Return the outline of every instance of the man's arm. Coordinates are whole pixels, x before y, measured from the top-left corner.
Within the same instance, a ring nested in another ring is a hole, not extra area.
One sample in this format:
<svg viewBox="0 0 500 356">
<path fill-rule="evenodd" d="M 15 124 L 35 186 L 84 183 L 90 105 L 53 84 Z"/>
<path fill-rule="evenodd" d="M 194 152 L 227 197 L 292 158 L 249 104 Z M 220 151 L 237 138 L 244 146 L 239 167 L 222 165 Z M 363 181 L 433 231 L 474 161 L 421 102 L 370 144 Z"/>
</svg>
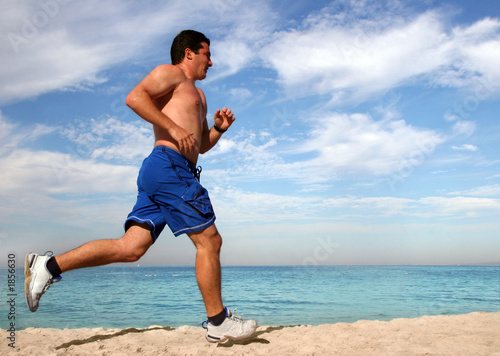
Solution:
<svg viewBox="0 0 500 356">
<path fill-rule="evenodd" d="M 182 153 L 188 153 L 196 148 L 196 141 L 191 133 L 180 127 L 158 109 L 152 100 L 172 92 L 184 78 L 184 75 L 180 69 L 171 65 L 162 65 L 157 67 L 136 86 L 129 94 L 126 99 L 126 104 L 143 119 L 166 130 L 174 140 L 176 140 Z"/>
<path fill-rule="evenodd" d="M 204 120 L 202 141 L 200 151 L 201 155 L 213 148 L 223 134 L 224 133 L 219 131 L 226 131 L 232 124 L 235 120 L 234 114 L 232 113 L 230 109 L 224 108 L 221 110 L 217 110 L 214 116 L 214 124 L 220 129 L 218 130 L 213 126 L 210 130 L 208 127 L 207 120 Z"/>
</svg>

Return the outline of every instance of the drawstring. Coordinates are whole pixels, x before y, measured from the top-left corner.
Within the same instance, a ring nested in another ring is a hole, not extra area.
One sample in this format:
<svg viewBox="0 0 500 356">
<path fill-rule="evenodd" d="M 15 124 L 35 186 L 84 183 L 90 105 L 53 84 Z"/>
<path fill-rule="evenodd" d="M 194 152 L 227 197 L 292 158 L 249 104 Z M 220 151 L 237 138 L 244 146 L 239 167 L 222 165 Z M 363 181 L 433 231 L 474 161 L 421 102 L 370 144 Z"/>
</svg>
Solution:
<svg viewBox="0 0 500 356">
<path fill-rule="evenodd" d="M 200 181 L 200 176 L 202 171 L 202 167 L 200 166 L 196 167 L 195 168 L 193 163 L 180 154 L 180 152 L 174 150 L 168 147 L 164 146 L 156 146 L 155 149 L 161 147 L 161 150 L 166 153 L 173 167 L 175 166 L 175 164 L 168 151 L 171 151 L 176 152 L 182 156 L 184 158 L 186 167 L 190 170 L 193 175 L 194 178 L 198 180 L 199 183 Z M 180 175 L 179 178 L 181 178 Z"/>
<path fill-rule="evenodd" d="M 200 176 L 202 171 L 202 167 L 201 166 L 197 166 L 199 167 L 196 167 L 196 171 L 194 172 L 193 173 L 194 177 L 198 180 L 199 183 L 200 181 Z"/>
</svg>

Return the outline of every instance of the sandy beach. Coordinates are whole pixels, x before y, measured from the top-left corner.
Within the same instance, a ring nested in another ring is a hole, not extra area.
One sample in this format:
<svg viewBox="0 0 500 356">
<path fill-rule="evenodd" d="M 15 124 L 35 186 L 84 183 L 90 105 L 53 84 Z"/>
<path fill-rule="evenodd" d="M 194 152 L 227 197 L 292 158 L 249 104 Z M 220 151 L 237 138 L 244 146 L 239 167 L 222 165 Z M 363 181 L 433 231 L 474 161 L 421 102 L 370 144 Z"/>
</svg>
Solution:
<svg viewBox="0 0 500 356">
<path fill-rule="evenodd" d="M 209 344 L 204 337 L 204 330 L 200 327 L 187 326 L 176 328 L 153 326 L 143 329 L 130 328 L 124 329 L 39 329 L 31 328 L 15 332 L 15 349 L 9 347 L 9 333 L 5 330 L 1 330 L 1 339 L 0 354 L 5 355 L 269 355 L 455 355 L 500 355 L 500 312 L 490 313 L 476 312 L 471 314 L 451 316 L 426 316 L 413 319 L 397 319 L 387 322 L 362 320 L 351 324 L 341 323 L 316 326 L 261 326 L 252 338 L 241 342 L 226 341 L 220 344 Z"/>
</svg>

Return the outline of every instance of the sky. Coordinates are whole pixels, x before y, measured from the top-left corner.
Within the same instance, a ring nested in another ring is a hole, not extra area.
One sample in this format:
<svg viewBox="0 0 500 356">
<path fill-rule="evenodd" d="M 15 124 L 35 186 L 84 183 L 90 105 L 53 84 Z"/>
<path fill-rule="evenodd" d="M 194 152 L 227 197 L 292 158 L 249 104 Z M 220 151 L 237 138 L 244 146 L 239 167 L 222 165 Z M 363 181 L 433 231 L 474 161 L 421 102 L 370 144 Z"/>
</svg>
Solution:
<svg viewBox="0 0 500 356">
<path fill-rule="evenodd" d="M 56 255 L 94 239 L 122 237 L 125 218 L 135 203 L 137 174 L 141 164 L 155 144 L 151 126 L 125 106 L 126 95 L 156 66 L 170 62 L 169 52 L 172 39 L 184 28 L 204 32 L 210 39 L 213 65 L 205 80 L 196 83 L 207 96 L 209 126 L 217 109 L 227 107 L 235 113 L 236 121 L 215 147 L 197 161 L 203 168 L 201 183 L 208 189 L 217 217 L 216 224 L 224 240 L 221 256 L 222 265 L 389 265 L 490 263 L 500 261 L 500 2 L 481 0 L 370 1 L 366 0 L 299 1 L 226 0 L 204 1 L 108 1 L 18 0 L 0 2 L 0 243 L 2 247 L 0 262 L 5 265 L 8 253 L 15 253 L 20 267 L 26 253 L 52 251 Z M 145 265 L 194 265 L 195 248 L 186 235 L 175 238 L 168 228 L 138 263 Z"/>
</svg>

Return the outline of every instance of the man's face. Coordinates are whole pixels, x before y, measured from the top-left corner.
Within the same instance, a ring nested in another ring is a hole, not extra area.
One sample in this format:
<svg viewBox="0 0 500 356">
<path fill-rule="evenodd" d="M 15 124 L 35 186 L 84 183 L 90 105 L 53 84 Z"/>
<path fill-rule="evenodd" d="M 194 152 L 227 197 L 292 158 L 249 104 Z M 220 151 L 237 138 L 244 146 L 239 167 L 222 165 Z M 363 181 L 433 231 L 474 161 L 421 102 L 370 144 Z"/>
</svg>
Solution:
<svg viewBox="0 0 500 356">
<path fill-rule="evenodd" d="M 199 79 L 200 80 L 205 79 L 207 74 L 208 68 L 212 66 L 210 49 L 207 43 L 202 42 L 202 48 L 198 49 L 198 54 L 194 54 L 194 59 L 195 71 Z"/>
</svg>

